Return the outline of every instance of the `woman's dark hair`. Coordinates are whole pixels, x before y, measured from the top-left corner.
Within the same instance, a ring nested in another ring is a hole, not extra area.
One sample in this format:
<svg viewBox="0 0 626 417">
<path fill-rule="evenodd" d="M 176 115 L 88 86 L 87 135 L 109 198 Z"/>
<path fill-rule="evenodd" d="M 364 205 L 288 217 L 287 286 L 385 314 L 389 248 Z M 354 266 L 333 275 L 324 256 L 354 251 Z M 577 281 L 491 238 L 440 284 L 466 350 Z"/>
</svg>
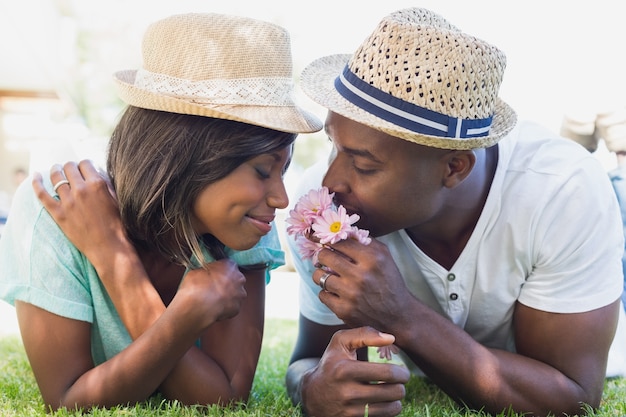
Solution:
<svg viewBox="0 0 626 417">
<path fill-rule="evenodd" d="M 203 260 L 197 236 L 192 228 L 192 206 L 201 191 L 208 185 L 225 177 L 244 162 L 261 154 L 274 152 L 292 144 L 297 135 L 239 122 L 228 120 L 150 110 L 129 106 L 123 114 L 112 135 L 108 150 L 107 169 L 117 195 L 122 219 L 129 237 L 136 247 L 151 250 L 155 250 L 185 266 L 190 266 L 192 257 Z M 219 258 L 223 245 L 211 236 L 204 236 L 213 256 Z"/>
</svg>

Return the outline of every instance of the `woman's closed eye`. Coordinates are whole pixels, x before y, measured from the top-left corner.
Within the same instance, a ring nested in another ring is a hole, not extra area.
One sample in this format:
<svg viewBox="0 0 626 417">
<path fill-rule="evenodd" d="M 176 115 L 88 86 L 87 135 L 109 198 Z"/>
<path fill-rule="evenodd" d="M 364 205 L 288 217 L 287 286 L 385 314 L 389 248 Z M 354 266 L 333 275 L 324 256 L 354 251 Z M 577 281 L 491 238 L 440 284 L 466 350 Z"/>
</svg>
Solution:
<svg viewBox="0 0 626 417">
<path fill-rule="evenodd" d="M 271 175 L 269 171 L 267 170 L 262 168 L 256 167 L 255 169 L 257 173 L 261 179 L 269 179 Z"/>
<path fill-rule="evenodd" d="M 260 179 L 265 180 L 269 179 L 275 176 L 282 179 L 288 168 L 291 162 L 291 153 L 284 151 L 282 152 L 277 152 L 269 154 L 264 154 L 257 157 L 250 161 L 249 164 L 253 167 Z M 290 147 L 287 151 L 291 151 Z"/>
</svg>

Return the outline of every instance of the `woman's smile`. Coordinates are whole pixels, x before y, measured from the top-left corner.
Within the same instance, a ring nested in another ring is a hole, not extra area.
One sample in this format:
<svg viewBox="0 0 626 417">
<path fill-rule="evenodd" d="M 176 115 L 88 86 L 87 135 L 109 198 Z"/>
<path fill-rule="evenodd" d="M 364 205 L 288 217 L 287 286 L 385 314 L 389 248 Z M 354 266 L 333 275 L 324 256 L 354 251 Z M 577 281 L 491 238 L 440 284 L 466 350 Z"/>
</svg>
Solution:
<svg viewBox="0 0 626 417">
<path fill-rule="evenodd" d="M 275 216 L 273 215 L 262 216 L 246 215 L 246 217 L 253 225 L 259 229 L 259 230 L 264 235 L 270 232 L 272 227 L 271 222 L 274 220 Z"/>
</svg>

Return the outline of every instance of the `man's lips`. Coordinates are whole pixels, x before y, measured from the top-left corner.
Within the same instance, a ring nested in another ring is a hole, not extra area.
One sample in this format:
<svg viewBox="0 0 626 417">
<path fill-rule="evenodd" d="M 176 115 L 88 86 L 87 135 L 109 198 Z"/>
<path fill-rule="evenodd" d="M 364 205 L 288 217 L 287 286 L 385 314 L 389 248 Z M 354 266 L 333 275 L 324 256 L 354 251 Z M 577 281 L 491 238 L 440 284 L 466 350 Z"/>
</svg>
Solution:
<svg viewBox="0 0 626 417">
<path fill-rule="evenodd" d="M 333 203 L 336 207 L 343 206 L 346 210 L 347 214 L 351 215 L 354 214 L 359 214 L 358 211 L 348 204 L 347 204 L 344 202 L 340 201 L 337 199 L 333 199 Z"/>
<path fill-rule="evenodd" d="M 355 214 L 359 216 L 359 219 L 354 225 L 361 228 L 368 228 L 368 224 L 364 224 L 365 219 L 363 214 L 359 210 L 348 204 L 337 199 L 333 199 L 333 203 L 336 207 L 343 206 L 345 209 L 347 214 L 349 215 L 353 215 Z"/>
</svg>

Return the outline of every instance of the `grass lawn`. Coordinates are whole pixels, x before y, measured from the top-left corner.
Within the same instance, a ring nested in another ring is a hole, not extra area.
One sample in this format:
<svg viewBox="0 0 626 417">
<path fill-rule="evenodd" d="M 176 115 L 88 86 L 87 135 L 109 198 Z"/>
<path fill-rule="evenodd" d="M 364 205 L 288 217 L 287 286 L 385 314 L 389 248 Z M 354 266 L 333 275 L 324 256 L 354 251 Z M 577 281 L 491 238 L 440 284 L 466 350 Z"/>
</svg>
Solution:
<svg viewBox="0 0 626 417">
<path fill-rule="evenodd" d="M 256 416 L 260 417 L 289 416 L 301 416 L 300 411 L 291 405 L 286 395 L 283 379 L 297 330 L 297 323 L 291 320 L 269 319 L 266 326 L 266 330 L 261 357 L 250 402 L 227 410 L 217 407 L 204 408 L 183 406 L 178 403 L 166 401 L 161 398 L 154 398 L 138 405 L 102 410 L 93 410 L 90 415 L 96 417 L 124 416 L 169 417 Z M 81 416 L 79 412 L 68 412 L 63 410 L 50 414 L 46 413 L 19 338 L 15 337 L 0 338 L 0 416 L 5 417 L 27 416 L 31 417 L 52 415 L 56 417 Z M 407 386 L 407 397 L 414 400 L 407 400 L 401 416 L 443 417 L 472 416 L 485 417 L 484 413 L 465 410 L 458 407 L 436 387 L 418 378 L 413 378 Z M 619 417 L 626 416 L 626 379 L 607 380 L 603 403 L 598 411 L 590 413 L 593 417 Z M 518 417 L 514 414 L 503 414 L 503 417 Z"/>
</svg>

